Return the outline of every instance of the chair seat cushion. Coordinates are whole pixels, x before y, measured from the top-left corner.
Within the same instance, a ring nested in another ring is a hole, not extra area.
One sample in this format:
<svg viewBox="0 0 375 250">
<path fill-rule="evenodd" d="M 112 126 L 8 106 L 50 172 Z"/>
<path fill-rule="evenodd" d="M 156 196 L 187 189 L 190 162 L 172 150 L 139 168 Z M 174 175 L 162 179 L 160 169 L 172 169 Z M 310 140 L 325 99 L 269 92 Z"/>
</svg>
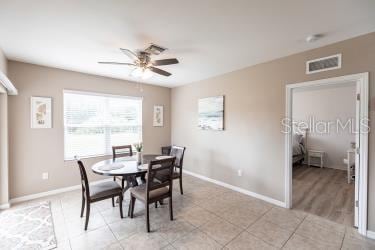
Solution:
<svg viewBox="0 0 375 250">
<path fill-rule="evenodd" d="M 167 180 L 169 173 L 168 169 L 167 171 L 161 171 L 155 175 L 155 179 L 160 180 L 158 181 L 163 182 Z M 176 171 L 174 171 L 171 178 L 176 179 L 180 177 L 180 172 Z"/>
<path fill-rule="evenodd" d="M 113 181 L 109 181 L 107 182 L 106 182 L 94 185 L 90 185 L 90 195 L 91 199 L 98 199 L 120 194 L 122 192 L 122 188 L 121 187 L 117 182 Z"/>
<path fill-rule="evenodd" d="M 130 189 L 130 193 L 135 197 L 138 199 L 145 201 L 146 199 L 146 184 L 142 184 L 142 185 L 137 186 Z M 169 189 L 168 187 L 163 187 L 150 191 L 149 196 L 150 199 L 156 198 L 168 193 Z M 157 184 L 156 182 L 155 184 Z"/>
</svg>

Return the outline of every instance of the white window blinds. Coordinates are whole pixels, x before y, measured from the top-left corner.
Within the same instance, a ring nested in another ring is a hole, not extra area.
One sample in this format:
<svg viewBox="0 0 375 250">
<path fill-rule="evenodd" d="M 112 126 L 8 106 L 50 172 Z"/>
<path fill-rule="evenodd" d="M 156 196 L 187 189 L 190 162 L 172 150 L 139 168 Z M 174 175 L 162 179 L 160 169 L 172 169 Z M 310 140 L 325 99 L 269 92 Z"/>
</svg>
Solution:
<svg viewBox="0 0 375 250">
<path fill-rule="evenodd" d="M 64 91 L 64 158 L 67 160 L 72 159 L 76 156 L 81 157 L 91 157 L 112 154 L 112 146 L 121 145 L 129 145 L 142 141 L 142 99 L 138 97 L 127 97 L 90 93 L 70 91 Z"/>
</svg>

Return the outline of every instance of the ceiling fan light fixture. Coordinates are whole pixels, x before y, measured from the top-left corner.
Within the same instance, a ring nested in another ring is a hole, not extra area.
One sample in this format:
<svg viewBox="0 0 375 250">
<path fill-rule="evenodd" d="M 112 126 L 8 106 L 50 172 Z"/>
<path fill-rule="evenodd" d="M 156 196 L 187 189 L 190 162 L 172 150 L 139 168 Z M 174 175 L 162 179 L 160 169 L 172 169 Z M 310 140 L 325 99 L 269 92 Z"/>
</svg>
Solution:
<svg viewBox="0 0 375 250">
<path fill-rule="evenodd" d="M 130 74 L 132 77 L 138 78 L 142 77 L 143 73 L 142 68 L 138 67 L 137 67 L 135 68 L 134 68 Z"/>
<path fill-rule="evenodd" d="M 149 69 L 148 68 L 136 67 L 131 73 L 130 75 L 133 77 L 137 78 L 148 79 L 154 75 L 152 71 Z"/>
<path fill-rule="evenodd" d="M 143 80 L 151 78 L 154 74 L 153 73 L 150 69 L 146 68 L 143 72 L 142 79 L 145 79 Z"/>
</svg>

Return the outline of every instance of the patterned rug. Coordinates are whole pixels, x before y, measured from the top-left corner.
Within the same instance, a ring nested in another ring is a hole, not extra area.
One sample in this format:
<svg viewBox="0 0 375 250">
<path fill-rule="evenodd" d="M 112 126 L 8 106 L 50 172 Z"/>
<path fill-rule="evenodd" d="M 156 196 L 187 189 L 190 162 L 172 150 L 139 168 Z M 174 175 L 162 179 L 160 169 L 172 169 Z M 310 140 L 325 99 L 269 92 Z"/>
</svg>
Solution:
<svg viewBox="0 0 375 250">
<path fill-rule="evenodd" d="M 0 249 L 51 249 L 56 248 L 56 241 L 53 224 L 52 215 L 49 202 L 43 202 L 41 203 L 27 206 L 15 209 L 10 209 L 0 212 Z"/>
</svg>

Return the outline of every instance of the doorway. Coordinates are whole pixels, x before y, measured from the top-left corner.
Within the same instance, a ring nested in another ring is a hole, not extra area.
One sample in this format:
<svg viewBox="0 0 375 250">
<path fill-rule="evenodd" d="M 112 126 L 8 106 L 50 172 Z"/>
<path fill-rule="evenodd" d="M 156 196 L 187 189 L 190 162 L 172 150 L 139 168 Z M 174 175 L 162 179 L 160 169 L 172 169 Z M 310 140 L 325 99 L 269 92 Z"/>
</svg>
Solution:
<svg viewBox="0 0 375 250">
<path fill-rule="evenodd" d="M 351 82 L 355 87 L 356 94 L 355 109 L 355 142 L 354 147 L 355 183 L 353 205 L 354 209 L 354 223 L 360 234 L 367 235 L 367 183 L 368 161 L 368 107 L 369 101 L 368 97 L 369 93 L 368 88 L 368 73 L 357 74 L 306 82 L 291 84 L 286 85 L 286 117 L 282 124 L 288 128 L 283 130 L 286 135 L 285 142 L 286 146 L 285 155 L 285 198 L 286 207 L 293 208 L 293 185 L 293 154 L 293 133 L 295 125 L 293 121 L 293 106 L 294 96 L 296 92 L 305 90 L 305 91 L 332 86 L 344 86 Z M 309 154 L 319 159 L 323 159 L 324 151 L 312 150 Z M 306 134 L 310 128 L 311 123 L 309 122 L 305 129 Z M 304 158 L 300 161 L 308 161 L 309 159 Z"/>
</svg>

